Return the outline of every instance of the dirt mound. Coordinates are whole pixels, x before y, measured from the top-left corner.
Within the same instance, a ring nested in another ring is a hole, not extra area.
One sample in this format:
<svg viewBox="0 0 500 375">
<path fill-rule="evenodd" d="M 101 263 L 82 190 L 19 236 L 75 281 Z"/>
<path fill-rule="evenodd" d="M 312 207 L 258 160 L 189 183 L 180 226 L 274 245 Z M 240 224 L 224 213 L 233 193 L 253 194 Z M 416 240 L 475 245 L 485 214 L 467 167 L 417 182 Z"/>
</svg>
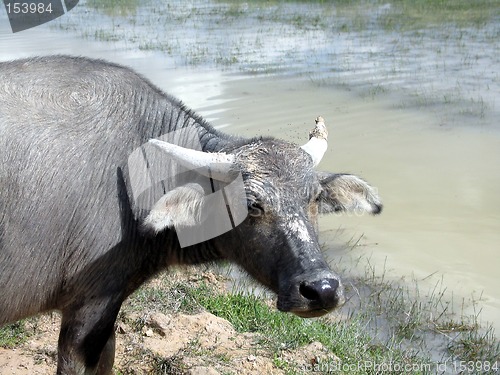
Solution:
<svg viewBox="0 0 500 375">
<path fill-rule="evenodd" d="M 190 315 L 180 313 L 169 315 L 156 312 L 150 315 L 139 334 L 128 332 L 131 327 L 127 325 L 119 325 L 118 341 L 115 367 L 126 370 L 130 373 L 139 373 L 151 371 L 168 374 L 208 374 L 231 373 L 231 370 L 238 369 L 238 374 L 282 374 L 281 370 L 274 368 L 272 360 L 265 355 L 265 351 L 258 348 L 259 337 L 251 333 L 237 333 L 233 327 L 228 321 L 207 312 Z"/>
</svg>

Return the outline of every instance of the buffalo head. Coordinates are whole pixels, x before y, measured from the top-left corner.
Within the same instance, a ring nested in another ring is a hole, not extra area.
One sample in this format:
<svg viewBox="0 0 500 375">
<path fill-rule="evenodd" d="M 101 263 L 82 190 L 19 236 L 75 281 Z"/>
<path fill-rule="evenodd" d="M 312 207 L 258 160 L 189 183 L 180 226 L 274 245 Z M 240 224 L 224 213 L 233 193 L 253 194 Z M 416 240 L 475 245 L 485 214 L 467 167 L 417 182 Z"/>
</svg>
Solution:
<svg viewBox="0 0 500 375">
<path fill-rule="evenodd" d="M 171 143 L 155 140 L 150 141 L 175 160 L 219 181 L 234 179 L 235 174 L 240 174 L 242 198 L 235 197 L 244 203 L 245 211 L 243 219 L 233 223 L 234 228 L 211 239 L 214 249 L 223 258 L 228 259 L 240 265 L 253 277 L 278 295 L 277 306 L 279 310 L 291 312 L 303 317 L 313 317 L 323 315 L 343 303 L 344 297 L 342 282 L 338 276 L 331 271 L 324 259 L 319 245 L 317 229 L 317 214 L 341 212 L 368 212 L 377 215 L 383 207 L 375 190 L 363 180 L 353 175 L 319 172 L 315 170 L 327 148 L 327 133 L 323 118 L 319 117 L 307 143 L 300 147 L 291 143 L 275 139 L 263 139 L 253 140 L 245 144 L 225 148 L 224 152 L 210 153 L 184 148 Z M 199 183 L 191 181 L 168 192 L 158 201 L 144 221 L 144 226 L 157 232 L 169 227 L 195 229 L 201 219 L 199 213 L 204 210 L 206 191 Z M 215 221 L 216 217 L 207 219 Z"/>
</svg>

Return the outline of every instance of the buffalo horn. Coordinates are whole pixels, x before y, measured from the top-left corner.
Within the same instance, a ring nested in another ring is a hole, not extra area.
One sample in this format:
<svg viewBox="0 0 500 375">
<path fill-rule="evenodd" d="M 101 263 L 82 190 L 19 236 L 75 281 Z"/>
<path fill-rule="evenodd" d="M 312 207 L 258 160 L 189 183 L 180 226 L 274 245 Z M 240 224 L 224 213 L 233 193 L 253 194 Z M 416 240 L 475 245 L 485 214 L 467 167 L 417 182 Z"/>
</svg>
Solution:
<svg viewBox="0 0 500 375">
<path fill-rule="evenodd" d="M 235 159 L 233 155 L 220 152 L 218 153 L 210 153 L 186 148 L 167 142 L 156 139 L 150 139 L 149 142 L 169 155 L 185 167 L 198 171 L 199 173 L 208 177 L 224 181 L 228 181 L 232 180 L 230 171 L 232 170 Z"/>
<path fill-rule="evenodd" d="M 300 147 L 311 156 L 314 166 L 318 165 L 327 149 L 327 142 L 328 132 L 325 125 L 324 119 L 320 116 L 315 119 L 316 124 L 315 128 L 309 133 L 309 141 L 305 144 Z"/>
</svg>

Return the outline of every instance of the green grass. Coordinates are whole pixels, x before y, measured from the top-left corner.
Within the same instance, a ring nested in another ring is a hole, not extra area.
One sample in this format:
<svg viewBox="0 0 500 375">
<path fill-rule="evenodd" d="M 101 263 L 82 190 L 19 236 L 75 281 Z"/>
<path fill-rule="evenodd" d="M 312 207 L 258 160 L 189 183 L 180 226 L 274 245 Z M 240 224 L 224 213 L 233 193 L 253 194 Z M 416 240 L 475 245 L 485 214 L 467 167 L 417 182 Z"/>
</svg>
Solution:
<svg viewBox="0 0 500 375">
<path fill-rule="evenodd" d="M 24 320 L 14 323 L 0 328 L 0 347 L 7 348 L 14 348 L 18 346 L 27 341 L 29 334 L 26 329 Z"/>
<path fill-rule="evenodd" d="M 124 15 L 131 14 L 135 13 L 138 6 L 144 4 L 144 1 L 136 0 L 87 0 L 86 5 L 91 8 L 99 10 L 109 15 Z"/>
<path fill-rule="evenodd" d="M 476 0 L 472 1 L 468 0 L 395 0 L 391 3 L 394 5 L 394 13 L 391 12 L 379 21 L 388 29 L 398 28 L 417 28 L 435 25 L 441 25 L 444 23 L 452 23 L 460 26 L 471 25 L 482 25 L 494 17 L 500 15 L 500 3 L 496 0 Z"/>
<path fill-rule="evenodd" d="M 271 1 L 265 0 L 252 2 L 264 8 L 283 7 L 299 3 L 320 5 L 326 10 L 330 10 L 325 14 L 334 18 L 343 17 L 348 21 L 339 24 L 341 31 L 361 31 L 373 24 L 373 16 L 375 16 L 376 24 L 387 30 L 405 30 L 422 28 L 449 23 L 461 26 L 467 26 L 474 25 L 479 26 L 500 15 L 500 4 L 498 0 L 396 0 L 389 2 L 382 0 L 318 0 L 314 1 L 282 0 Z M 325 22 L 325 17 L 320 17 L 316 14 L 312 15 L 300 13 L 292 16 L 288 21 L 298 27 L 320 26 L 325 28 L 332 27 L 330 22 Z M 227 1 L 220 2 L 230 4 L 233 9 L 242 1 Z M 280 16 L 280 12 L 266 13 L 275 18 Z M 242 16 L 246 13 L 239 11 L 230 14 L 237 16 Z M 265 14 L 260 16 L 265 18 Z"/>
<path fill-rule="evenodd" d="M 251 332 L 260 334 L 259 345 L 271 352 L 274 363 L 277 367 L 291 371 L 296 367 L 283 358 L 283 352 L 296 349 L 316 341 L 321 343 L 333 355 L 339 357 L 344 366 L 355 368 L 360 363 L 383 363 L 396 362 L 402 364 L 413 364 L 417 365 L 428 363 L 428 359 L 416 357 L 413 353 L 374 344 L 371 337 L 364 332 L 362 320 L 356 319 L 336 322 L 326 319 L 303 319 L 291 314 L 284 314 L 268 306 L 263 299 L 255 295 L 241 292 L 223 293 L 217 293 L 207 285 L 203 283 L 189 291 L 189 298 L 197 302 L 210 313 L 228 320 L 239 333 Z M 367 373 L 377 373 L 365 369 Z"/>
<path fill-rule="evenodd" d="M 449 366 L 460 361 L 480 361 L 494 364 L 500 357 L 500 344 L 492 327 L 481 325 L 479 312 L 468 316 L 465 300 L 460 311 L 454 311 L 456 307 L 442 280 L 424 288 L 421 284 L 424 280 L 387 280 L 385 266 L 379 270 L 367 259 L 359 259 L 356 267 L 362 269 L 365 263 L 364 273 L 345 281 L 350 307 L 341 311 L 341 315 L 334 313 L 322 318 L 306 319 L 276 311 L 268 297 L 256 292 L 244 282 L 230 292 L 224 291 L 209 284 L 201 277 L 188 281 L 175 279 L 171 281 L 170 275 L 161 276 L 154 284 L 140 289 L 129 300 L 127 308 L 137 312 L 166 311 L 192 314 L 205 310 L 230 322 L 238 333 L 250 332 L 257 335 L 256 350 L 265 351 L 275 366 L 290 374 L 301 373 L 298 365 L 285 354 L 314 342 L 320 342 L 327 350 L 330 363 L 316 368 L 322 374 L 334 364 L 334 358 L 338 357 L 345 368 L 357 370 L 344 372 L 351 374 L 377 374 L 377 369 L 363 367 L 358 364 L 386 364 L 391 363 L 411 367 L 413 374 L 431 374 L 442 361 L 446 361 Z M 210 357 L 212 362 L 225 363 L 228 359 L 211 357 L 209 353 L 197 353 L 198 347 L 194 344 L 178 355 Z M 159 359 L 159 368 L 183 369 L 182 361 L 177 357 L 168 359 Z M 138 332 L 148 323 L 142 316 L 134 323 Z M 480 301 L 470 302 L 477 311 Z M 393 370 L 383 374 L 405 372 Z M 350 274 L 356 274 L 351 270 L 345 271 Z"/>
<path fill-rule="evenodd" d="M 203 358 L 203 363 L 214 368 L 229 368 L 231 357 L 224 353 L 213 353 L 206 348 L 202 348 L 195 338 L 173 356 L 163 358 L 140 345 L 143 330 L 148 324 L 148 316 L 154 311 L 193 314 L 204 310 L 229 321 L 238 333 L 252 332 L 252 350 L 270 359 L 273 365 L 288 374 L 318 373 L 371 374 L 432 374 L 445 360 L 449 369 L 464 363 L 481 363 L 482 368 L 473 373 L 488 373 L 485 367 L 499 365 L 500 345 L 493 328 L 480 325 L 479 300 L 472 301 L 473 313 L 466 313 L 464 301 L 461 311 L 453 312 L 454 305 L 441 281 L 424 289 L 416 280 L 387 281 L 385 266 L 379 270 L 367 259 L 358 259 L 357 267 L 362 269 L 365 262 L 364 273 L 349 280 L 344 278 L 350 308 L 321 318 L 303 319 L 294 315 L 277 311 L 269 297 L 250 288 L 247 282 L 242 282 L 232 291 L 227 291 L 225 276 L 193 268 L 190 274 L 171 272 L 160 276 L 134 293 L 123 306 L 119 321 L 126 323 L 138 336 L 126 345 L 131 345 L 127 357 L 131 364 L 148 363 L 153 374 L 183 374 L 190 370 L 189 358 Z M 33 318 L 0 328 L 0 347 L 15 348 L 23 344 L 37 329 L 37 319 Z M 298 364 L 293 354 L 314 342 L 320 342 L 325 349 L 309 364 Z M 436 358 L 437 349 L 444 351 Z M 376 365 L 385 366 L 382 372 Z"/>
</svg>

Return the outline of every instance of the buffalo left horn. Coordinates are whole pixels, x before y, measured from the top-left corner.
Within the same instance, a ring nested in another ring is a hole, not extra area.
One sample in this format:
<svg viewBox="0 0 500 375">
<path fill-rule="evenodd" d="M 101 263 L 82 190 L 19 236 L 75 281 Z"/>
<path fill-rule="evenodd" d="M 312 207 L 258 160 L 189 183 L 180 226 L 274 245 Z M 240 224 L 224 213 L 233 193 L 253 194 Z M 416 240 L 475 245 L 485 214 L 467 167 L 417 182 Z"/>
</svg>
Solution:
<svg viewBox="0 0 500 375">
<path fill-rule="evenodd" d="M 318 165 L 327 149 L 327 142 L 328 132 L 325 125 L 324 119 L 320 116 L 315 119 L 316 124 L 314 129 L 309 133 L 309 141 L 300 147 L 311 156 L 314 166 Z"/>
<path fill-rule="evenodd" d="M 195 170 L 205 176 L 227 182 L 232 180 L 230 171 L 234 170 L 234 163 L 235 159 L 234 155 L 227 154 L 222 152 L 216 153 L 210 153 L 182 147 L 171 143 L 156 139 L 150 139 L 149 142 L 169 155 L 185 167 Z"/>
</svg>

